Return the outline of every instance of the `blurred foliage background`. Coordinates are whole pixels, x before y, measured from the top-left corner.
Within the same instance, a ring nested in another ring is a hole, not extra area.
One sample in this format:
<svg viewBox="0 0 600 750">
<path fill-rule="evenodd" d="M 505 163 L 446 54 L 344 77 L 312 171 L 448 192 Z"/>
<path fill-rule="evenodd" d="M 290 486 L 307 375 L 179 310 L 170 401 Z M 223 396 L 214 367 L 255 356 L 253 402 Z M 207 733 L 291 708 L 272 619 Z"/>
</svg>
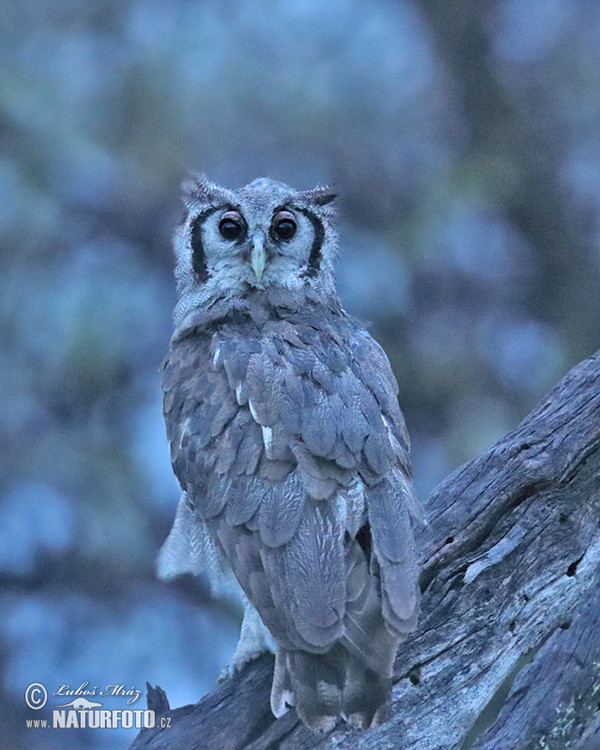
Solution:
<svg viewBox="0 0 600 750">
<path fill-rule="evenodd" d="M 569 367 L 598 348 L 600 189 L 600 4 L 591 0 L 287 0 L 98 0 L 86 4 L 75 0 L 9 0 L 0 6 L 0 230 L 2 235 L 0 477 L 0 748 L 118 748 L 133 740 L 134 732 L 25 729 L 25 719 L 43 717 L 26 708 L 22 692 L 35 680 L 54 692 L 60 684 L 143 688 L 146 680 L 165 688 L 173 706 L 194 702 L 210 688 L 233 651 L 241 614 L 230 604 L 213 602 L 202 580 L 164 584 L 154 579 L 153 562 L 174 515 L 179 492 L 170 469 L 161 411 L 158 369 L 167 347 L 174 296 L 170 234 L 181 213 L 178 184 L 193 169 L 232 187 L 264 174 L 302 188 L 331 182 L 340 195 L 339 289 L 346 308 L 365 320 L 387 351 L 399 380 L 401 401 L 412 437 L 414 470 L 422 498 L 452 469 L 485 449 L 520 420 Z M 51 696 L 48 708 L 70 699 Z"/>
</svg>

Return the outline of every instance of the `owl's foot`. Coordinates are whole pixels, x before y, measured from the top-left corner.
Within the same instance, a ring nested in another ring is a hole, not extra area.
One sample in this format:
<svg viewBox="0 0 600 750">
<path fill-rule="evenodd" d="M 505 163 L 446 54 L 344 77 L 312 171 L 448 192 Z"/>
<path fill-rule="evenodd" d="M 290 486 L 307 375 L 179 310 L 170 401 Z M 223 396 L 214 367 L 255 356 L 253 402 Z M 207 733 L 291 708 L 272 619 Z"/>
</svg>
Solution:
<svg viewBox="0 0 600 750">
<path fill-rule="evenodd" d="M 230 665 L 221 671 L 218 680 L 220 682 L 242 670 L 244 666 L 258 658 L 264 651 L 276 652 L 276 643 L 253 606 L 246 599 L 245 604 L 245 610 L 238 643 Z"/>
</svg>

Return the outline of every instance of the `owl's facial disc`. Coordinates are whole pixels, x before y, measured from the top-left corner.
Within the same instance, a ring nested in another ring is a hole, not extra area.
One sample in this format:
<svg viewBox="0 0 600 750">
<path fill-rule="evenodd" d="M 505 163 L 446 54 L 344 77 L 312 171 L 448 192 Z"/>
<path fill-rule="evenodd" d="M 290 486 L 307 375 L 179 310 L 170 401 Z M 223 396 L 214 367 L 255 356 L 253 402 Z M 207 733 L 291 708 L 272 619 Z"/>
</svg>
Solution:
<svg viewBox="0 0 600 750">
<path fill-rule="evenodd" d="M 227 202 L 217 206 L 210 206 L 190 221 L 190 248 L 192 252 L 192 264 L 196 280 L 203 288 L 203 294 L 210 294 L 214 288 L 226 290 L 228 294 L 245 293 L 250 288 L 264 289 L 272 285 L 294 288 L 304 285 L 319 273 L 324 229 L 322 221 L 312 207 L 299 205 L 292 201 L 276 202 L 272 200 L 261 202 Z"/>
<path fill-rule="evenodd" d="M 245 299 L 254 292 L 274 287 L 293 290 L 303 289 L 319 298 L 335 298 L 333 263 L 336 247 L 336 235 L 333 223 L 333 212 L 328 207 L 335 196 L 324 189 L 297 191 L 281 183 L 263 177 L 238 190 L 230 190 L 214 184 L 203 177 L 186 187 L 187 216 L 177 230 L 175 241 L 177 260 L 176 274 L 180 294 L 175 314 L 176 321 L 182 321 L 190 311 L 208 306 L 218 299 Z"/>
</svg>

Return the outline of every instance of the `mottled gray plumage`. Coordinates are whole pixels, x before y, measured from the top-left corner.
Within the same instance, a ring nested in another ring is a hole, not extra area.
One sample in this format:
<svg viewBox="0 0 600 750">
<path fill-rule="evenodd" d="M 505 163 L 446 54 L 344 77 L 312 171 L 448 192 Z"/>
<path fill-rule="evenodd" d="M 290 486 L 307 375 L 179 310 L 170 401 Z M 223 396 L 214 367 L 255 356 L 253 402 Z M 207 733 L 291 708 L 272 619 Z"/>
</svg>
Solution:
<svg viewBox="0 0 600 750">
<path fill-rule="evenodd" d="M 160 572 L 166 576 L 205 569 L 217 586 L 223 579 L 220 572 L 230 567 L 247 598 L 247 610 L 233 669 L 268 647 L 277 652 L 271 703 L 276 716 L 293 704 L 302 720 L 314 729 L 332 729 L 340 715 L 359 727 L 368 727 L 390 692 L 393 664 L 399 641 L 415 627 L 418 607 L 417 565 L 412 526 L 418 507 L 409 477 L 408 438 L 397 400 L 397 385 L 384 352 L 368 333 L 342 309 L 334 287 L 333 264 L 336 240 L 332 223 L 331 194 L 322 188 L 302 193 L 264 178 L 234 192 L 200 178 L 186 187 L 187 214 L 175 237 L 179 297 L 174 316 L 176 327 L 163 370 L 164 408 L 173 467 L 184 492 L 174 527 L 161 553 Z"/>
</svg>

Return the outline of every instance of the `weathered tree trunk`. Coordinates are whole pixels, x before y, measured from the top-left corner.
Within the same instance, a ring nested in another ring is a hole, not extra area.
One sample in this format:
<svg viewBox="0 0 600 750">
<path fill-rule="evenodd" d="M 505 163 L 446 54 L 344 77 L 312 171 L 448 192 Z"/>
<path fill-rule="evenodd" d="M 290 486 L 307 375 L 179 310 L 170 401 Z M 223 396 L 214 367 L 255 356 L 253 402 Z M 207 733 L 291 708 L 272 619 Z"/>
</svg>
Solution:
<svg viewBox="0 0 600 750">
<path fill-rule="evenodd" d="M 518 427 L 481 456 L 458 469 L 436 488 L 426 504 L 429 525 L 419 533 L 422 556 L 422 614 L 417 631 L 401 646 L 395 669 L 396 678 L 388 721 L 362 734 L 342 724 L 333 733 L 317 736 L 300 724 L 293 710 L 276 722 L 268 711 L 273 659 L 265 655 L 194 705 L 170 711 L 155 691 L 149 695 L 172 721 L 171 729 L 142 731 L 131 750 L 237 750 L 327 748 L 364 750 L 453 750 L 600 749 L 600 352 L 574 368 Z"/>
</svg>

